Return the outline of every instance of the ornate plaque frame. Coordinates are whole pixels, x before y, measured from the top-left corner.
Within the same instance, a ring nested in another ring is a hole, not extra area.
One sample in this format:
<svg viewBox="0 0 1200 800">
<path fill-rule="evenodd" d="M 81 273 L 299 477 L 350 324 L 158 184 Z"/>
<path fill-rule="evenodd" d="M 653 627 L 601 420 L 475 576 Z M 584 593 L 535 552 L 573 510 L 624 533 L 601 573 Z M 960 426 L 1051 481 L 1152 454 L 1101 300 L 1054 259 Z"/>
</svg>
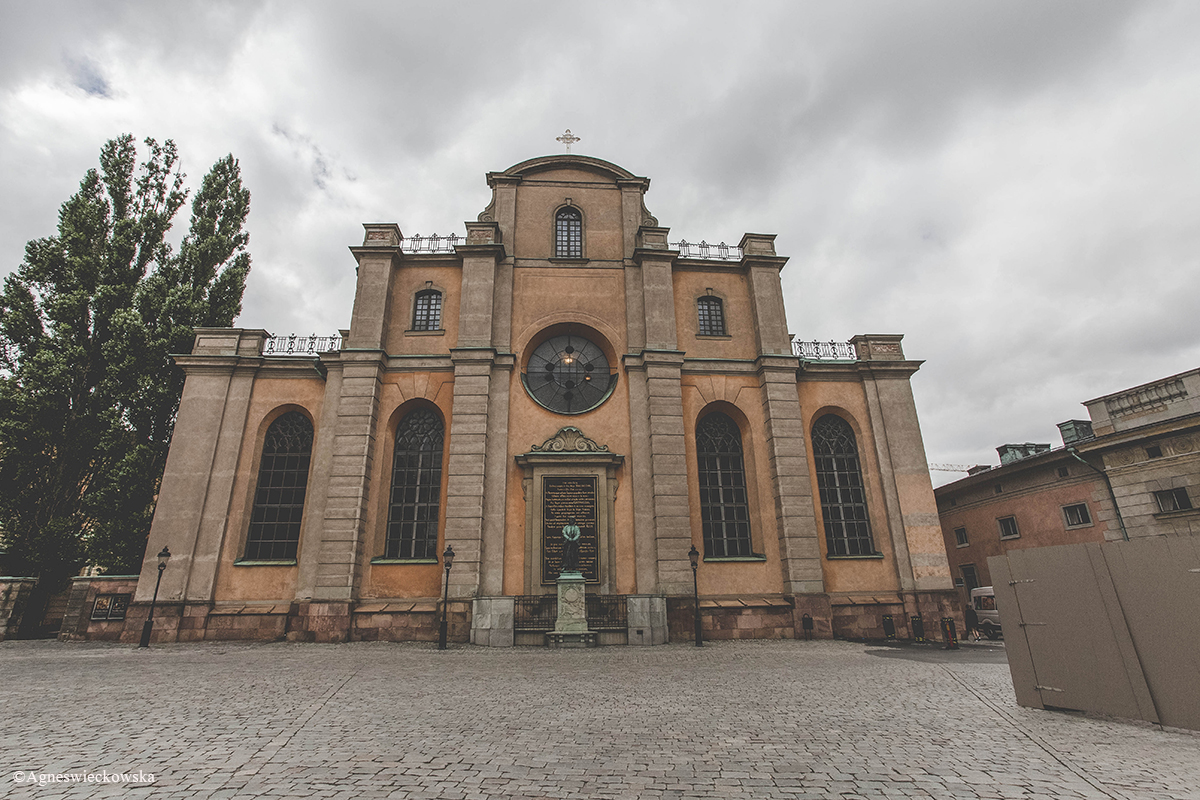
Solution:
<svg viewBox="0 0 1200 800">
<path fill-rule="evenodd" d="M 602 595 L 615 591 L 615 501 L 617 486 L 616 472 L 624 460 L 624 456 L 609 452 L 607 447 L 587 438 L 578 428 L 566 426 L 540 445 L 534 445 L 529 452 L 515 456 L 516 463 L 524 469 L 523 485 L 526 513 L 526 532 L 524 593 L 529 594 L 554 593 L 556 576 L 547 580 L 547 550 L 555 550 L 555 542 L 548 549 L 545 537 L 555 534 L 547 528 L 545 511 L 547 499 L 545 492 L 546 478 L 554 485 L 559 478 L 581 479 L 582 484 L 595 483 L 595 571 L 586 582 Z"/>
</svg>

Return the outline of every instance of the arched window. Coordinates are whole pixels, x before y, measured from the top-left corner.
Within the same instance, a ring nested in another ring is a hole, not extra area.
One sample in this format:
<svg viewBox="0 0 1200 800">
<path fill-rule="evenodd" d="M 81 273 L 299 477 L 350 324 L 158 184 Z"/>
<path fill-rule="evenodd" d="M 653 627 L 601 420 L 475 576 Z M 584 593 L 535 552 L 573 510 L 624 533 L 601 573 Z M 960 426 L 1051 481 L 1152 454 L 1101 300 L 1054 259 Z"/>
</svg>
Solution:
<svg viewBox="0 0 1200 800">
<path fill-rule="evenodd" d="M 443 424 L 435 412 L 422 407 L 405 416 L 398 427 L 395 442 L 384 558 L 431 559 L 437 557 L 437 545 L 443 448 Z"/>
<path fill-rule="evenodd" d="M 813 426 L 812 439 L 822 513 L 827 541 L 827 553 L 832 556 L 858 556 L 875 554 L 870 528 L 862 473 L 854 433 L 847 421 L 834 414 L 823 415 Z"/>
<path fill-rule="evenodd" d="M 258 480 L 247 540 L 245 560 L 291 560 L 296 559 L 314 435 L 313 426 L 306 416 L 297 411 L 289 411 L 278 418 L 269 426 L 264 442 Z"/>
<path fill-rule="evenodd" d="M 718 411 L 703 418 L 697 425 L 696 437 L 699 473 L 700 501 L 705 557 L 752 556 L 746 483 L 741 439 L 737 424 L 728 416 Z"/>
<path fill-rule="evenodd" d="M 559 210 L 556 215 L 555 240 L 555 256 L 559 258 L 583 258 L 582 237 L 582 213 L 576 208 L 569 206 Z"/>
<path fill-rule="evenodd" d="M 441 320 L 442 295 L 440 291 L 433 289 L 427 289 L 417 293 L 414 306 L 412 330 L 417 331 L 433 331 L 440 330 Z"/>
<path fill-rule="evenodd" d="M 712 296 L 699 297 L 697 304 L 699 326 L 698 331 L 699 335 L 722 336 L 727 334 L 723 312 L 723 304 L 720 298 Z"/>
</svg>

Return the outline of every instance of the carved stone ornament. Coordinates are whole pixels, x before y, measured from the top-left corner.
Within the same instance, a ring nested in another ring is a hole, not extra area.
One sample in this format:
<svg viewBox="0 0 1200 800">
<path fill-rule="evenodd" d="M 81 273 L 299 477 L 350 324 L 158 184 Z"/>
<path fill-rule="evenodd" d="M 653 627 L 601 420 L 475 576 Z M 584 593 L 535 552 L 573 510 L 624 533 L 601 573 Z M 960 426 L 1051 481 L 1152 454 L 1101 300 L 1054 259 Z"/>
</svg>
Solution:
<svg viewBox="0 0 1200 800">
<path fill-rule="evenodd" d="M 641 225 L 647 227 L 658 227 L 658 220 L 650 213 L 645 205 L 644 198 L 643 196 L 641 209 L 642 217 Z"/>
<path fill-rule="evenodd" d="M 490 243 L 494 240 L 491 232 L 485 229 L 480 229 L 476 228 L 470 230 L 468 234 L 468 244 L 483 244 Z"/>
<path fill-rule="evenodd" d="M 1193 451 L 1195 447 L 1194 440 L 1190 437 L 1185 436 L 1172 440 L 1169 445 L 1173 453 L 1189 453 Z"/>
<path fill-rule="evenodd" d="M 599 444 L 585 436 L 578 428 L 567 426 L 560 429 L 556 434 L 541 445 L 535 445 L 531 446 L 531 452 L 608 452 L 608 446 Z"/>
<path fill-rule="evenodd" d="M 872 342 L 871 347 L 872 351 L 878 353 L 898 354 L 902 352 L 899 344 L 891 343 L 878 343 Z"/>
<path fill-rule="evenodd" d="M 495 200 L 495 195 L 494 193 L 492 199 L 489 204 L 477 217 L 477 221 L 482 222 L 494 222 Z"/>
</svg>

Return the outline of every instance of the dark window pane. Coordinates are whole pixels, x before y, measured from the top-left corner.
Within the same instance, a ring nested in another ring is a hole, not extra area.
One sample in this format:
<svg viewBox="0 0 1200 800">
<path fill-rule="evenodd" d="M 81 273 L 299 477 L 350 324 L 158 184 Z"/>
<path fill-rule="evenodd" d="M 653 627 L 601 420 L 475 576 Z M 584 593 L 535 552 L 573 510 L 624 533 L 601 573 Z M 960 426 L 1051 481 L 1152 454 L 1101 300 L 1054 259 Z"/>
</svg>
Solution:
<svg viewBox="0 0 1200 800">
<path fill-rule="evenodd" d="M 579 210 L 571 206 L 560 210 L 556 215 L 555 238 L 555 255 L 559 258 L 582 258 L 582 216 Z"/>
<path fill-rule="evenodd" d="M 752 554 L 741 438 L 736 423 L 727 415 L 717 412 L 704 417 L 698 424 L 696 433 L 702 526 L 705 556 L 712 557 L 745 556 Z"/>
<path fill-rule="evenodd" d="M 849 424 L 836 414 L 826 414 L 814 424 L 812 432 L 813 450 L 828 550 L 830 555 L 871 555 L 875 552 L 869 526 L 865 494 L 855 437 Z"/>
<path fill-rule="evenodd" d="M 397 430 L 393 460 L 393 470 L 385 551 L 384 556 L 390 558 L 436 558 L 436 543 L 440 506 L 441 460 L 444 432 L 441 420 L 432 410 L 421 408 L 404 417 Z"/>
<path fill-rule="evenodd" d="M 248 534 L 245 559 L 252 560 L 294 559 L 297 553 L 314 433 L 311 422 L 301 413 L 292 410 L 274 421 L 268 429 L 263 448 L 258 481 Z"/>
</svg>

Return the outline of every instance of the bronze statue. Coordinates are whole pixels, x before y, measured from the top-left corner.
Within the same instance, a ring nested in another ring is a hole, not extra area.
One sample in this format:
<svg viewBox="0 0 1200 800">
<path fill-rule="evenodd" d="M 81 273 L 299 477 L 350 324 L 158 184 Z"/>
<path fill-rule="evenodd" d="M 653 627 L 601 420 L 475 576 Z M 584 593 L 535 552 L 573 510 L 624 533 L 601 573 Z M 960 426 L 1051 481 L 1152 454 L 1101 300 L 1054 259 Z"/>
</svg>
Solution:
<svg viewBox="0 0 1200 800">
<path fill-rule="evenodd" d="M 577 572 L 579 568 L 579 541 L 581 534 L 580 528 L 575 523 L 575 518 L 569 518 L 567 524 L 561 529 L 564 541 L 562 555 L 562 572 Z"/>
</svg>

